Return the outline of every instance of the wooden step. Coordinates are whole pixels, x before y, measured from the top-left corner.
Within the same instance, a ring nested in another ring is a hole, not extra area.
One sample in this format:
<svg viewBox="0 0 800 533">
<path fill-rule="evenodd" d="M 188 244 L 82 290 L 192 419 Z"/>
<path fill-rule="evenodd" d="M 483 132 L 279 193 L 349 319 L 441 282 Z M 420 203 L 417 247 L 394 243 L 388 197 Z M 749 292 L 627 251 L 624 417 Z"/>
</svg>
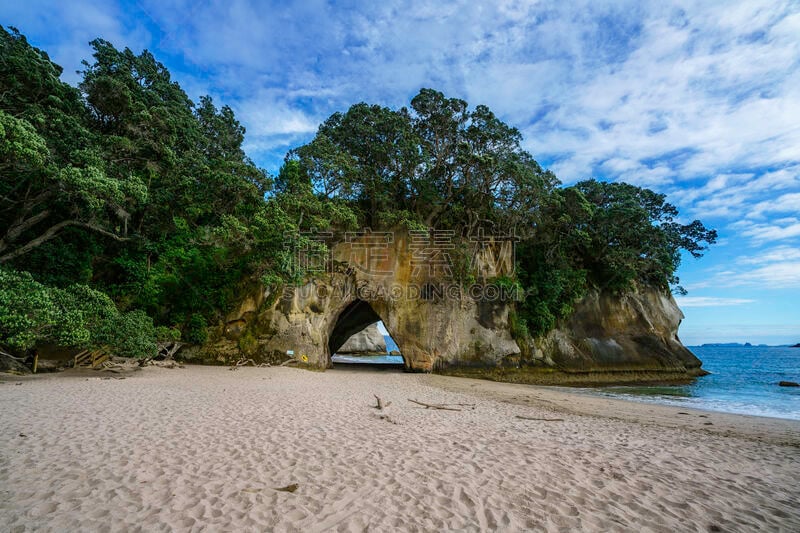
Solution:
<svg viewBox="0 0 800 533">
<path fill-rule="evenodd" d="M 83 365 L 90 358 L 91 354 L 88 350 L 82 351 L 74 357 L 74 362 L 73 367 L 77 367 Z"/>
<path fill-rule="evenodd" d="M 106 353 L 97 353 L 96 356 L 93 354 L 91 365 L 92 368 L 95 368 L 99 366 L 103 363 L 109 360 L 109 355 Z"/>
<path fill-rule="evenodd" d="M 103 347 L 103 348 L 91 351 L 87 350 L 82 351 L 74 357 L 74 367 L 84 366 L 94 368 L 98 367 L 110 359 L 110 351 L 108 347 Z"/>
</svg>

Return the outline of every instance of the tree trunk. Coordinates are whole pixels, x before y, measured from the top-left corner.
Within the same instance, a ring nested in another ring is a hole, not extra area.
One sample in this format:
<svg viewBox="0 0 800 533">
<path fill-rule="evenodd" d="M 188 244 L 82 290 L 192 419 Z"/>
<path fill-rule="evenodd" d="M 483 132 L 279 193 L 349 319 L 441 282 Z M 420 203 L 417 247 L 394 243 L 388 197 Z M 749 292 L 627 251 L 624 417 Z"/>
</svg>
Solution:
<svg viewBox="0 0 800 533">
<path fill-rule="evenodd" d="M 58 236 L 66 227 L 73 226 L 82 227 L 111 238 L 120 242 L 130 240 L 126 237 L 122 237 L 90 223 L 73 220 L 67 220 L 58 223 L 51 227 L 41 235 L 29 241 L 25 244 L 6 254 L 0 256 L 0 263 L 5 263 L 23 255 Z"/>
</svg>

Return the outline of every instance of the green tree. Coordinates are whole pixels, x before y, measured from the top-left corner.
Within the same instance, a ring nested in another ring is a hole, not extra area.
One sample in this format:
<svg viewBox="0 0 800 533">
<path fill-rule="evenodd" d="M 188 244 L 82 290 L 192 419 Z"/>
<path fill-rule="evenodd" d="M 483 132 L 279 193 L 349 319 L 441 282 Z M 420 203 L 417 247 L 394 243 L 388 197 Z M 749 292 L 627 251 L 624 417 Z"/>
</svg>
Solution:
<svg viewBox="0 0 800 533">
<path fill-rule="evenodd" d="M 108 175 L 101 159 L 92 146 L 94 138 L 86 126 L 87 116 L 78 92 L 58 79 L 62 69 L 50 61 L 46 54 L 30 46 L 16 30 L 9 31 L 0 27 L 0 121 L 0 232 L 0 263 L 6 263 L 24 255 L 75 228 L 119 241 L 127 239 L 123 226 L 131 204 L 146 201 L 146 192 L 142 182 L 132 177 L 119 179 Z"/>
<path fill-rule="evenodd" d="M 292 151 L 290 155 L 310 177 L 313 189 L 329 197 L 351 200 L 361 214 L 361 223 L 375 227 L 387 226 L 399 218 L 393 214 L 404 213 L 403 218 L 430 226 L 457 229 L 472 234 L 480 225 L 487 229 L 522 230 L 533 222 L 541 200 L 558 182 L 552 173 L 544 171 L 520 145 L 522 138 L 518 130 L 503 123 L 486 106 L 479 106 L 470 112 L 465 101 L 445 98 L 442 93 L 424 88 L 411 102 L 411 109 L 393 110 L 361 103 L 353 106 L 345 113 L 336 113 L 323 123 L 316 136 L 310 143 Z"/>
<path fill-rule="evenodd" d="M 594 208 L 586 226 L 589 239 L 582 256 L 583 263 L 589 272 L 594 285 L 615 290 L 626 290 L 637 280 L 666 289 L 671 284 L 676 285 L 679 281 L 675 273 L 680 264 L 682 249 L 688 252 L 695 258 L 701 257 L 708 246 L 716 241 L 717 231 L 707 229 L 698 219 L 686 224 L 677 223 L 678 209 L 666 202 L 665 195 L 624 183 L 610 183 L 588 180 L 576 184 L 574 188 L 581 193 Z"/>
</svg>

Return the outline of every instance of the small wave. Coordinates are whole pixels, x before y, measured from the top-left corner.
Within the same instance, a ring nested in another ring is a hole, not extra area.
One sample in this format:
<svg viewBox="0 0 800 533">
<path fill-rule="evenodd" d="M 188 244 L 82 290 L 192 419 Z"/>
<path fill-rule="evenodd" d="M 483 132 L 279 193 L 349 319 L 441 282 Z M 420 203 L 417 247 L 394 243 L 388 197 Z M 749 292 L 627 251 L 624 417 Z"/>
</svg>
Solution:
<svg viewBox="0 0 800 533">
<path fill-rule="evenodd" d="M 595 391 L 587 390 L 587 392 L 604 396 L 639 402 L 691 408 L 709 411 L 795 420 L 800 420 L 800 405 L 794 406 L 774 406 L 721 399 L 655 395 L 643 395 L 606 391 Z"/>
</svg>

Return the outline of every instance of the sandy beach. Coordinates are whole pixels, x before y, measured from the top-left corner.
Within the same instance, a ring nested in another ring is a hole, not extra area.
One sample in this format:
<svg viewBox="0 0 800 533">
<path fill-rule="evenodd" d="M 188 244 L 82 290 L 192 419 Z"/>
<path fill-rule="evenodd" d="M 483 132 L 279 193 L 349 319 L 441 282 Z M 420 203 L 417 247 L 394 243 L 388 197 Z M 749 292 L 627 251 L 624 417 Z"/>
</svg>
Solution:
<svg viewBox="0 0 800 533">
<path fill-rule="evenodd" d="M 189 367 L 181 369 L 149 368 L 123 376 L 90 371 L 0 380 L 0 528 L 4 531 L 388 531 L 392 530 L 677 531 L 800 531 L 800 422 L 695 411 L 586 396 L 568 391 L 430 375 L 348 369 L 314 372 L 285 368 Z M 455 410 L 430 410 L 407 400 L 447 406 Z M 375 393 L 391 405 L 381 412 L 375 408 Z"/>
</svg>

